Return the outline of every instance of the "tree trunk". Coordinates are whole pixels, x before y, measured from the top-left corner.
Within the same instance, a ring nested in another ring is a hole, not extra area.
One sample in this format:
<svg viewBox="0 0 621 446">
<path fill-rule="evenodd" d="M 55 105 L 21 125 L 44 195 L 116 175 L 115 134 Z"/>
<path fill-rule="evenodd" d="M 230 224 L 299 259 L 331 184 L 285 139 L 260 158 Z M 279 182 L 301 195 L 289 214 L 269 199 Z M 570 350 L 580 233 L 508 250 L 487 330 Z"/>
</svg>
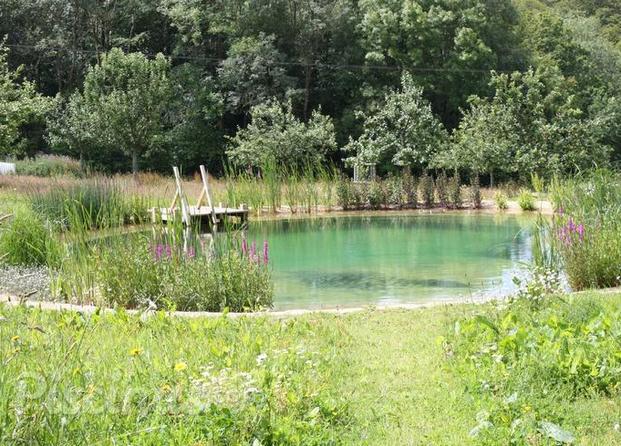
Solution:
<svg viewBox="0 0 621 446">
<path fill-rule="evenodd" d="M 132 172 L 134 176 L 135 178 L 137 174 L 139 169 L 139 160 L 138 153 L 135 149 L 133 152 L 132 150 Z"/>
<path fill-rule="evenodd" d="M 489 172 L 490 178 L 490 188 L 494 188 L 494 175 L 493 170 L 490 170 L 490 174 Z"/>
</svg>

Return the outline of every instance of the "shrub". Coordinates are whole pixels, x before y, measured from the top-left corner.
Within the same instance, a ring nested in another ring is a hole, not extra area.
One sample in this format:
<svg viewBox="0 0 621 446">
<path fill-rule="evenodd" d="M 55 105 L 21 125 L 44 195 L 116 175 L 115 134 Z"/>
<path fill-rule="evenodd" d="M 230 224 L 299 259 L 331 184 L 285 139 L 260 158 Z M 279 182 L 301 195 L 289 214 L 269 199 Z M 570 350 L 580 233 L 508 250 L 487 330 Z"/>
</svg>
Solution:
<svg viewBox="0 0 621 446">
<path fill-rule="evenodd" d="M 536 209 L 535 198 L 533 194 L 529 191 L 523 188 L 518 195 L 518 203 L 520 207 L 524 211 L 533 211 Z"/>
<path fill-rule="evenodd" d="M 482 206 L 482 199 L 479 179 L 478 175 L 473 175 L 471 178 L 470 192 L 470 196 L 471 206 L 475 209 L 480 209 Z"/>
<path fill-rule="evenodd" d="M 385 189 L 381 181 L 376 180 L 371 182 L 368 188 L 368 200 L 369 206 L 373 209 L 379 209 L 385 204 L 387 200 L 386 193 Z"/>
<path fill-rule="evenodd" d="M 441 207 L 448 207 L 449 203 L 448 190 L 448 179 L 444 171 L 438 177 L 435 182 L 436 186 L 436 191 L 438 202 Z"/>
<path fill-rule="evenodd" d="M 421 177 L 419 182 L 420 194 L 422 198 L 424 206 L 428 208 L 432 207 L 434 203 L 434 183 L 432 177 L 425 172 Z"/>
<path fill-rule="evenodd" d="M 351 188 L 352 206 L 355 209 L 361 209 L 365 207 L 368 201 L 368 186 L 366 182 L 356 184 L 352 182 L 350 185 Z"/>
<path fill-rule="evenodd" d="M 499 191 L 495 193 L 494 197 L 496 205 L 499 210 L 504 210 L 508 209 L 508 198 L 503 192 Z"/>
<path fill-rule="evenodd" d="M 352 191 L 350 181 L 347 177 L 342 175 L 337 183 L 336 189 L 336 193 L 337 205 L 342 207 L 343 210 L 348 210 L 353 202 Z"/>
<path fill-rule="evenodd" d="M 58 241 L 50 230 L 39 217 L 28 211 L 20 210 L 13 216 L 7 218 L 0 224 L 0 262 L 12 265 L 44 265 L 55 266 L 58 262 L 60 255 L 60 246 Z"/>
<path fill-rule="evenodd" d="M 408 170 L 407 168 L 403 174 L 402 181 L 403 190 L 404 190 L 406 204 L 411 207 L 416 208 L 418 204 L 418 193 L 416 181 L 409 168 Z"/>
<path fill-rule="evenodd" d="M 456 209 L 461 208 L 462 204 L 461 188 L 459 176 L 456 172 L 448 181 L 447 188 L 447 192 L 449 203 L 451 208 Z"/>
<path fill-rule="evenodd" d="M 389 204 L 395 206 L 399 209 L 403 208 L 404 200 L 404 193 L 403 182 L 401 178 L 397 176 L 391 176 L 388 181 L 389 194 L 388 199 Z"/>
</svg>

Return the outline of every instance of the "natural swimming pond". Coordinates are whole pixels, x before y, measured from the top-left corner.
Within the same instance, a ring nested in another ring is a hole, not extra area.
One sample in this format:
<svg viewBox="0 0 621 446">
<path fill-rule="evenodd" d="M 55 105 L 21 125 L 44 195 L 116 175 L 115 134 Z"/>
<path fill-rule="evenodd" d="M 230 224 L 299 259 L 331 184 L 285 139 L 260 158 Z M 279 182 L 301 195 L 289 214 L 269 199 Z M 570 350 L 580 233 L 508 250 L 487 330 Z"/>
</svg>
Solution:
<svg viewBox="0 0 621 446">
<path fill-rule="evenodd" d="M 346 216 L 252 222 L 248 235 L 249 240 L 268 240 L 275 287 L 274 309 L 347 307 L 368 304 L 386 304 L 415 303 L 492 293 L 505 294 L 513 288 L 512 279 L 522 262 L 529 260 L 531 255 L 531 241 L 528 229 L 533 220 L 513 216 L 449 214 L 437 215 L 417 215 L 403 216 Z"/>
</svg>

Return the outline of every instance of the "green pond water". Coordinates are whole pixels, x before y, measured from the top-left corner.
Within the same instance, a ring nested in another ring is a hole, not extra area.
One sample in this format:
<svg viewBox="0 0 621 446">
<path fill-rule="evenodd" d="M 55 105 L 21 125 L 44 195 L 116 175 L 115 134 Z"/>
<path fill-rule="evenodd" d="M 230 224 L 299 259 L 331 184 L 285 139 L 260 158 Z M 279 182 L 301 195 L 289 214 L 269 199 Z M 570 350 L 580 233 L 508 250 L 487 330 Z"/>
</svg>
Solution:
<svg viewBox="0 0 621 446">
<path fill-rule="evenodd" d="M 391 304 L 424 302 L 461 297 L 466 298 L 487 293 L 506 294 L 513 289 L 512 279 L 523 262 L 531 258 L 531 242 L 528 229 L 532 220 L 512 216 L 445 214 L 437 215 L 328 217 L 258 222 L 252 222 L 248 235 L 249 240 L 256 240 L 258 245 L 267 239 L 270 250 L 270 260 L 275 288 L 274 309 L 347 307 L 367 304 Z"/>
</svg>

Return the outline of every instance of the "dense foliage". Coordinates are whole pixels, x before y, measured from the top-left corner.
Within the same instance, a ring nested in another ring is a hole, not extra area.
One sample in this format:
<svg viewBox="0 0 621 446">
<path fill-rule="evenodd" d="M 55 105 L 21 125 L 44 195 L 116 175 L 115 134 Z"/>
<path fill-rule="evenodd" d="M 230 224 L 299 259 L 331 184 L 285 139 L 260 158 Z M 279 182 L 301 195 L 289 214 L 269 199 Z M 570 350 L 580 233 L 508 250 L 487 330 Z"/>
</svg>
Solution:
<svg viewBox="0 0 621 446">
<path fill-rule="evenodd" d="M 340 163 L 344 156 L 383 165 L 379 173 L 410 165 L 417 170 L 445 168 L 481 176 L 484 183 L 508 179 L 526 180 L 533 170 L 542 175 L 564 174 L 618 160 L 621 155 L 621 82 L 620 15 L 613 2 L 591 2 L 584 0 L 469 0 L 465 1 L 393 0 L 232 1 L 202 2 L 191 0 L 117 0 L 105 2 L 5 1 L 0 6 L 0 35 L 7 35 L 2 57 L 2 93 L 12 108 L 9 119 L 0 113 L 0 153 L 28 157 L 37 151 L 67 153 L 99 168 L 115 171 L 140 168 L 167 170 L 172 162 L 190 171 L 205 162 L 211 172 L 222 172 L 229 159 L 244 166 L 261 164 L 256 153 L 280 151 L 276 158 L 298 151 L 308 160 Z M 299 153 L 293 154 L 293 165 L 299 162 Z M 60 95 L 55 104 L 49 98 Z"/>
</svg>

